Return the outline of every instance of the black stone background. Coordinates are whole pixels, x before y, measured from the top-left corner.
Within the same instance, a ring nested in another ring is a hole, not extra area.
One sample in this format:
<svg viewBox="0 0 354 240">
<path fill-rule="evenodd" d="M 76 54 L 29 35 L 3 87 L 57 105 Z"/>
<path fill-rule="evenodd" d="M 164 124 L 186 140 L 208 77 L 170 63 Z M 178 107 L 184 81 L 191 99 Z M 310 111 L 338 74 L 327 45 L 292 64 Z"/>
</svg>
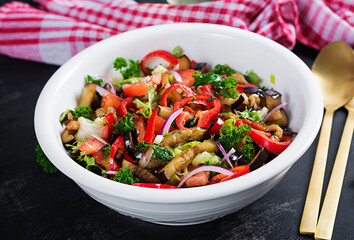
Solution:
<svg viewBox="0 0 354 240">
<path fill-rule="evenodd" d="M 34 108 L 41 90 L 49 78 L 59 68 L 56 66 L 15 59 L 0 55 L 0 117 L 1 135 L 0 154 L 0 239 L 188 239 L 312 239 L 313 237 L 300 235 L 298 231 L 316 149 L 318 137 L 304 155 L 289 171 L 279 184 L 263 197 L 240 211 L 211 222 L 192 226 L 180 227 L 172 227 L 153 224 L 121 215 L 97 202 L 84 193 L 76 184 L 60 172 L 53 175 L 48 175 L 44 173 L 36 162 L 34 149 L 37 144 L 33 124 Z M 353 142 L 349 159 L 333 235 L 333 239 L 354 239 L 354 157 Z M 327 185 L 347 113 L 346 109 L 342 108 L 335 113 L 324 185 Z M 310 67 L 318 52 L 298 43 L 293 52 L 298 56 Z M 9 1 L 1 0 L 0 6 Z M 151 2 L 165 2 L 161 0 Z M 33 4 L 33 1 L 24 1 Z"/>
</svg>

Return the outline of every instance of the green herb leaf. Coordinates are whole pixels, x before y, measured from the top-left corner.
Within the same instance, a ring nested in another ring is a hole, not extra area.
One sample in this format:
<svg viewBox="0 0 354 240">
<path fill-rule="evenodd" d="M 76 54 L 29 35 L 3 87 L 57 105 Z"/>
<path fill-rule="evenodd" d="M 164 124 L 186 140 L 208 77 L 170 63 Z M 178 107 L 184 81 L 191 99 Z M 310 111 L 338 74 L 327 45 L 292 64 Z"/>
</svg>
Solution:
<svg viewBox="0 0 354 240">
<path fill-rule="evenodd" d="M 121 168 L 112 179 L 114 181 L 130 185 L 139 181 L 140 180 L 136 178 L 134 179 L 133 175 L 130 169 L 128 168 Z"/>
<path fill-rule="evenodd" d="M 261 79 L 254 71 L 250 70 L 251 71 L 247 71 L 245 75 L 249 76 L 248 77 L 248 82 L 255 85 L 259 86 L 260 82 L 261 84 Z"/>
<path fill-rule="evenodd" d="M 121 73 L 124 79 L 127 79 L 133 77 L 139 77 L 140 73 L 140 61 L 128 60 L 128 62 L 127 61 L 127 60 L 121 57 L 117 57 L 114 62 L 113 65 L 115 69 Z M 128 68 L 128 63 L 129 61 L 129 66 Z"/>
<path fill-rule="evenodd" d="M 151 85 L 150 84 L 148 91 L 148 101 L 145 103 L 141 102 L 139 99 L 135 99 L 133 102 L 137 105 L 138 108 L 141 108 L 139 112 L 146 118 L 148 118 L 151 116 L 152 112 L 152 105 L 156 98 L 155 87 L 154 87 Z"/>
<path fill-rule="evenodd" d="M 245 124 L 239 126 L 239 127 L 235 126 L 235 119 L 227 119 L 219 132 L 220 136 L 219 141 L 226 151 L 228 151 L 233 147 L 235 147 L 237 143 L 243 140 L 245 140 L 246 144 L 244 147 L 243 153 L 244 157 L 247 161 L 251 161 L 253 154 L 253 147 L 252 140 L 247 133 L 251 130 L 251 127 Z M 251 146 L 246 146 L 246 145 L 250 145 Z"/>
<path fill-rule="evenodd" d="M 226 64 L 222 65 L 220 64 L 218 64 L 209 72 L 221 75 L 226 75 L 228 76 L 234 73 L 239 73 L 239 72 L 233 69 Z"/>
<path fill-rule="evenodd" d="M 97 85 L 102 86 L 103 81 L 102 79 L 98 79 L 91 77 L 93 76 L 87 75 L 86 79 L 85 77 L 85 82 L 86 84 L 92 82 L 96 83 Z"/>
<path fill-rule="evenodd" d="M 95 166 L 96 164 L 94 158 L 91 156 L 89 156 L 85 154 L 82 152 L 80 152 L 80 156 L 78 158 L 79 161 L 83 161 L 87 164 L 86 168 L 88 169 L 92 166 Z"/>
<path fill-rule="evenodd" d="M 221 113 L 217 116 L 219 117 L 223 117 L 229 115 L 227 114 L 232 114 L 232 112 L 231 111 L 227 111 L 229 112 Z"/>
<path fill-rule="evenodd" d="M 167 163 L 174 157 L 173 150 L 169 147 L 164 148 L 163 146 L 156 144 L 152 144 L 142 141 L 143 142 L 139 142 L 136 146 L 137 149 L 142 152 L 146 151 L 149 147 L 152 147 L 153 151 L 152 158 L 156 159 L 160 159 L 162 163 Z"/>
<path fill-rule="evenodd" d="M 75 107 L 74 112 L 73 110 L 73 114 L 74 118 L 84 117 L 85 118 L 92 120 L 92 117 L 91 112 L 93 111 L 91 107 L 83 106 L 78 106 L 80 107 Z"/>
<path fill-rule="evenodd" d="M 173 55 L 177 57 L 181 56 L 182 54 L 182 48 L 180 46 L 176 46 L 172 51 L 172 55 Z"/>
<path fill-rule="evenodd" d="M 135 114 L 129 113 L 127 113 L 127 115 L 123 116 L 122 117 L 119 124 L 116 124 L 112 125 L 113 129 L 122 133 L 126 131 L 130 131 L 135 130 L 134 122 L 133 121 L 133 116 L 134 118 Z"/>
<path fill-rule="evenodd" d="M 78 147 L 83 143 L 79 141 L 76 141 L 72 144 L 65 144 L 66 147 L 71 148 L 71 152 L 74 153 L 78 152 L 79 151 Z"/>
<path fill-rule="evenodd" d="M 250 120 L 256 122 L 258 122 L 264 125 L 264 123 L 260 117 L 259 116 L 257 112 L 258 111 L 252 111 L 250 112 L 247 108 L 247 106 L 245 110 L 241 112 L 242 111 L 237 111 L 237 114 L 242 118 Z"/>
<path fill-rule="evenodd" d="M 48 174 L 52 174 L 57 172 L 57 169 L 50 161 L 46 156 L 40 146 L 41 145 L 37 145 L 35 149 L 35 150 L 37 154 L 36 160 L 38 164 L 42 167 L 43 171 L 47 173 Z"/>
<path fill-rule="evenodd" d="M 210 72 L 206 74 L 201 74 L 200 72 L 196 72 L 191 76 L 195 78 L 195 81 L 193 85 L 196 87 L 202 85 L 212 84 L 215 86 L 215 90 L 219 91 L 219 93 L 218 94 L 226 98 L 237 98 L 238 96 L 238 91 L 236 90 L 237 84 L 236 80 L 234 78 L 230 77 L 222 78 L 219 74 L 211 72 Z"/>
</svg>

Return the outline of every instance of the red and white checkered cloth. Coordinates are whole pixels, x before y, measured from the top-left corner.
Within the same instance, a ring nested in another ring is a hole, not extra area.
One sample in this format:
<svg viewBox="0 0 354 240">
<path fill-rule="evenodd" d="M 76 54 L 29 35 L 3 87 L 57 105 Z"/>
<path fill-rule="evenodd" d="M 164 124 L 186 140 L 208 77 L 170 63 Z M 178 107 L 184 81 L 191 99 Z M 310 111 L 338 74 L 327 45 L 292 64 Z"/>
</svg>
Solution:
<svg viewBox="0 0 354 240">
<path fill-rule="evenodd" d="M 6 4 L 0 8 L 0 53 L 13 57 L 60 65 L 78 52 L 95 43 L 110 36 L 126 31 L 142 27 L 167 23 L 182 22 L 200 22 L 226 25 L 249 30 L 270 38 L 290 49 L 294 47 L 296 40 L 300 41 L 309 46 L 319 49 L 329 42 L 336 40 L 342 40 L 353 46 L 354 42 L 354 0 L 343 1 L 335 0 L 262 0 L 229 0 L 205 2 L 197 4 L 173 6 L 167 4 L 145 3 L 138 3 L 132 0 L 37 0 L 40 8 L 35 8 L 27 4 L 19 2 L 13 2 Z"/>
</svg>

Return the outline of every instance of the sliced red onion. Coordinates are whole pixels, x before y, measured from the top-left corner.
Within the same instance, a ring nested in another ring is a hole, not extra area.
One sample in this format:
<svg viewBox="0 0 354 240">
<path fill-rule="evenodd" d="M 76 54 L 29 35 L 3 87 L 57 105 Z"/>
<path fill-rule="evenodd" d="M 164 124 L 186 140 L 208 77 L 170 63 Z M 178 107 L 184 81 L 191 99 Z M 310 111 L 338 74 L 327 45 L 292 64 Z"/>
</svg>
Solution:
<svg viewBox="0 0 354 240">
<path fill-rule="evenodd" d="M 227 175 L 228 176 L 230 176 L 234 174 L 235 173 L 231 171 L 222 167 L 211 165 L 205 165 L 207 166 L 202 166 L 195 169 L 187 174 L 178 185 L 177 187 L 182 187 L 186 180 L 187 180 L 194 175 L 200 172 L 209 171 L 215 172 Z"/>
<path fill-rule="evenodd" d="M 101 76 L 98 77 L 103 80 L 103 84 L 108 84 L 110 87 L 110 92 L 115 95 L 116 95 L 116 90 L 113 84 L 108 78 Z"/>
<path fill-rule="evenodd" d="M 224 149 L 220 143 L 221 142 L 215 141 L 216 144 L 219 148 L 223 154 L 225 158 L 231 167 L 232 169 L 233 167 L 233 166 L 229 158 L 229 157 Z"/>
<path fill-rule="evenodd" d="M 116 175 L 117 173 L 117 171 L 113 171 L 109 170 L 110 171 L 106 171 L 105 173 L 111 175 Z"/>
<path fill-rule="evenodd" d="M 237 151 L 233 148 L 231 148 L 229 152 L 227 154 L 228 158 L 229 157 Z M 222 160 L 222 161 L 226 160 L 225 156 Z"/>
<path fill-rule="evenodd" d="M 268 114 L 261 119 L 263 120 L 261 121 L 266 122 L 269 117 L 273 111 L 283 108 L 287 105 L 287 102 L 283 102 L 274 108 L 269 112 L 268 113 Z"/>
<path fill-rule="evenodd" d="M 154 142 L 156 144 L 160 144 L 163 138 L 163 135 L 156 135 Z"/>
<path fill-rule="evenodd" d="M 169 133 L 169 129 L 170 129 L 172 123 L 183 110 L 183 108 L 182 108 L 180 109 L 179 109 L 175 111 L 168 117 L 164 123 L 160 133 L 160 135 L 164 135 L 165 132 Z"/>
<path fill-rule="evenodd" d="M 105 94 L 110 93 L 111 93 L 111 92 L 104 88 L 100 86 L 96 86 L 96 91 L 102 96 Z"/>
<path fill-rule="evenodd" d="M 111 144 L 107 142 L 107 141 L 100 137 L 95 134 L 91 134 L 93 133 L 89 134 L 94 138 L 105 144 L 110 146 Z"/>
<path fill-rule="evenodd" d="M 182 83 L 182 79 L 181 75 L 177 72 L 172 70 L 170 70 L 170 72 L 173 76 L 174 77 L 176 82 L 178 83 Z"/>
<path fill-rule="evenodd" d="M 239 114 L 238 116 L 237 111 L 238 110 L 234 109 L 234 113 L 238 118 L 239 116 Z"/>
<path fill-rule="evenodd" d="M 148 164 L 150 161 L 152 157 L 153 151 L 152 147 L 149 147 L 143 154 L 140 161 L 139 160 L 139 165 L 140 167 L 145 168 Z"/>
</svg>

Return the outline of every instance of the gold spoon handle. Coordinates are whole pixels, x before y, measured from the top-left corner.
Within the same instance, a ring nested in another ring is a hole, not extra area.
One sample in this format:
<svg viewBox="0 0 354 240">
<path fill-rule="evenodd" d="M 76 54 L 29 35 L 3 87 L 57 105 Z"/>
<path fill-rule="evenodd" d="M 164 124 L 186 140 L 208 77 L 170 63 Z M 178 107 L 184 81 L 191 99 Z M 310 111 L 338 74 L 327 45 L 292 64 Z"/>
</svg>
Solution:
<svg viewBox="0 0 354 240">
<path fill-rule="evenodd" d="M 352 139 L 354 126 L 354 110 L 348 109 L 348 115 L 343 132 L 339 148 L 337 154 L 327 190 L 318 223 L 315 233 L 315 239 L 331 239 L 337 210 L 343 181 Z"/>
<path fill-rule="evenodd" d="M 329 145 L 331 129 L 333 118 L 333 116 L 335 109 L 327 108 L 323 120 L 318 144 L 315 158 L 311 177 L 308 190 L 305 204 L 300 226 L 300 234 L 314 234 L 316 227 L 318 216 L 321 197 L 324 176 L 326 164 Z"/>
</svg>

